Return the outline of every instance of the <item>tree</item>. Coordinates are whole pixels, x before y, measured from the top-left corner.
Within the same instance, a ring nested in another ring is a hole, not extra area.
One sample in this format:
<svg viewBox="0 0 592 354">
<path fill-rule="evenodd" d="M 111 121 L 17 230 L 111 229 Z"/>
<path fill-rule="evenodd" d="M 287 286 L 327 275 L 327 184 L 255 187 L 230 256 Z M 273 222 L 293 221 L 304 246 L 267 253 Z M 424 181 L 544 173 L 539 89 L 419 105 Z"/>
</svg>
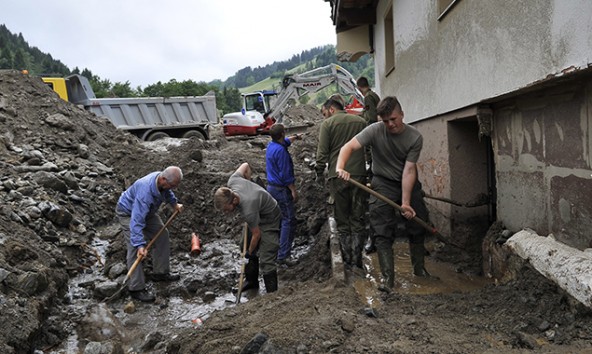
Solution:
<svg viewBox="0 0 592 354">
<path fill-rule="evenodd" d="M 3 48 L 0 52 L 0 69 L 9 69 L 13 68 L 13 59 L 11 51 L 7 48 Z"/>
<path fill-rule="evenodd" d="M 25 54 L 23 50 L 24 49 L 18 48 L 14 55 L 14 56 L 12 68 L 19 70 L 23 70 L 28 69 L 28 65 Z"/>
<path fill-rule="evenodd" d="M 89 80 L 96 97 L 99 98 L 112 97 L 111 88 L 111 83 L 109 80 L 105 79 L 104 80 L 97 76 L 93 76 L 91 80 Z"/>
<path fill-rule="evenodd" d="M 130 81 L 126 81 L 125 83 L 116 82 L 111 89 L 111 92 L 113 96 L 118 97 L 138 97 L 137 92 L 134 91 L 131 87 Z"/>
</svg>

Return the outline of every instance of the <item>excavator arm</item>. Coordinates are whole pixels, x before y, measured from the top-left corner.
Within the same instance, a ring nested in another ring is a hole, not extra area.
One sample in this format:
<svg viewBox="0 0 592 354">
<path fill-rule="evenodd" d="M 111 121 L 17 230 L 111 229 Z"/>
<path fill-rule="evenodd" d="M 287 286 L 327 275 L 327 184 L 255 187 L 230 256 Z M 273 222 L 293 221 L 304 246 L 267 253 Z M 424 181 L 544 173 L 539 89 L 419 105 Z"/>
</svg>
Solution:
<svg viewBox="0 0 592 354">
<path fill-rule="evenodd" d="M 269 115 L 275 122 L 281 123 L 285 113 L 296 99 L 307 94 L 317 92 L 332 84 L 337 84 L 339 91 L 344 94 L 349 95 L 353 95 L 359 102 L 363 102 L 364 98 L 362 93 L 358 89 L 354 78 L 346 69 L 336 64 L 332 64 L 318 68 L 299 74 L 293 74 L 285 76 L 282 82 L 282 88 L 278 95 L 270 110 Z"/>
</svg>

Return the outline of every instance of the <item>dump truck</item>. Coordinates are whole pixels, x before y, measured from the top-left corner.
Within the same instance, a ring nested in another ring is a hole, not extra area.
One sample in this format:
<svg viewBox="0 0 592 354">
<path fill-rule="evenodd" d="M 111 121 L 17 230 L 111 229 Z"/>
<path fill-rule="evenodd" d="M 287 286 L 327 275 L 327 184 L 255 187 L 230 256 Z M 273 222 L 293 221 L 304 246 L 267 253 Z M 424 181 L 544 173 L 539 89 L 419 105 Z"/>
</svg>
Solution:
<svg viewBox="0 0 592 354">
<path fill-rule="evenodd" d="M 52 88 L 62 99 L 81 106 L 97 115 L 107 117 L 116 128 L 130 132 L 142 140 L 147 141 L 152 141 L 166 137 L 183 138 L 197 137 L 203 139 L 209 139 L 209 133 L 210 125 L 218 122 L 215 94 L 211 92 L 203 96 L 122 98 L 96 98 L 89 81 L 86 77 L 75 74 L 62 78 L 43 77 L 42 80 Z"/>
</svg>

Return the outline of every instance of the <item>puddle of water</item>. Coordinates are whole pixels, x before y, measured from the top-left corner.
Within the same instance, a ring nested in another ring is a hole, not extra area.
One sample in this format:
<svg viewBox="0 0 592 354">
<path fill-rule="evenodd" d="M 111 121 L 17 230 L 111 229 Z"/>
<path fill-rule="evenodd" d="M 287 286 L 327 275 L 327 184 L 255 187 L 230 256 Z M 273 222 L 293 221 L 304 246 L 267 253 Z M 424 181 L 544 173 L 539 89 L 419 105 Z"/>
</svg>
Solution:
<svg viewBox="0 0 592 354">
<path fill-rule="evenodd" d="M 126 314 L 123 309 L 131 300 L 128 296 L 107 305 L 92 298 L 90 284 L 107 280 L 102 273 L 104 267 L 108 242 L 97 237 L 88 247 L 87 252 L 96 256 L 96 261 L 86 271 L 82 272 L 70 281 L 68 293 L 71 301 L 69 309 L 73 315 L 80 318 L 89 316 L 98 329 L 110 328 L 122 334 L 124 351 L 129 352 L 138 349 L 144 342 L 147 334 L 158 331 L 167 336 L 173 336 L 176 328 L 194 328 L 198 330 L 214 311 L 235 305 L 235 295 L 230 292 L 218 291 L 213 299 L 205 302 L 199 295 L 187 298 L 176 295 L 162 296 L 168 292 L 167 287 L 183 288 L 181 284 L 156 283 L 148 282 L 148 286 L 157 294 L 157 303 L 145 304 L 134 300 L 135 312 Z M 185 279 L 193 278 L 198 279 L 209 273 L 207 280 L 216 283 L 234 273 L 240 273 L 240 263 L 237 259 L 240 255 L 240 248 L 231 239 L 217 241 L 208 245 L 199 258 L 175 255 L 171 257 L 172 265 L 174 256 L 176 262 L 174 268 Z M 47 353 L 51 354 L 79 353 L 83 351 L 78 334 L 75 329 L 62 344 Z M 254 291 L 244 292 L 240 302 L 245 303 L 259 294 Z"/>
<path fill-rule="evenodd" d="M 394 243 L 395 265 L 395 292 L 403 294 L 412 294 L 417 295 L 458 292 L 468 292 L 480 289 L 493 282 L 487 278 L 456 272 L 452 264 L 434 261 L 429 257 L 425 258 L 426 268 L 432 275 L 438 277 L 440 280 L 423 278 L 414 276 L 409 253 L 408 241 L 398 240 Z M 377 290 L 381 277 L 377 254 L 373 253 L 369 255 L 364 254 L 364 267 L 367 273 L 365 278 L 358 278 L 354 280 L 353 285 L 363 301 L 373 308 L 380 307 L 380 291 Z"/>
</svg>

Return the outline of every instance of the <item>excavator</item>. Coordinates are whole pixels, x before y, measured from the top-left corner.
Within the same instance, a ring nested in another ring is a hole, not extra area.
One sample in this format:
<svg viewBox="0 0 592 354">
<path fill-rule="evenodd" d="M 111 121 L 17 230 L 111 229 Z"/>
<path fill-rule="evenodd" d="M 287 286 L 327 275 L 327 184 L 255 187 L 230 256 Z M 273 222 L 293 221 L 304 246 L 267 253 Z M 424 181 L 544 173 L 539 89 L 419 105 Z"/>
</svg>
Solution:
<svg viewBox="0 0 592 354">
<path fill-rule="evenodd" d="M 269 128 L 275 123 L 282 123 L 286 111 L 301 97 L 307 94 L 317 92 L 333 84 L 337 84 L 339 93 L 353 97 L 352 103 L 345 107 L 348 112 L 354 114 L 358 114 L 362 111 L 364 97 L 357 87 L 355 79 L 346 69 L 336 64 L 331 64 L 302 73 L 286 75 L 282 81 L 282 87 L 280 91 L 269 90 L 259 91 L 242 95 L 243 105 L 241 112 L 229 113 L 223 116 L 223 128 L 225 136 L 250 135 L 268 134 Z M 297 130 L 305 130 L 305 128 L 291 126 L 287 129 L 293 132 Z"/>
</svg>

